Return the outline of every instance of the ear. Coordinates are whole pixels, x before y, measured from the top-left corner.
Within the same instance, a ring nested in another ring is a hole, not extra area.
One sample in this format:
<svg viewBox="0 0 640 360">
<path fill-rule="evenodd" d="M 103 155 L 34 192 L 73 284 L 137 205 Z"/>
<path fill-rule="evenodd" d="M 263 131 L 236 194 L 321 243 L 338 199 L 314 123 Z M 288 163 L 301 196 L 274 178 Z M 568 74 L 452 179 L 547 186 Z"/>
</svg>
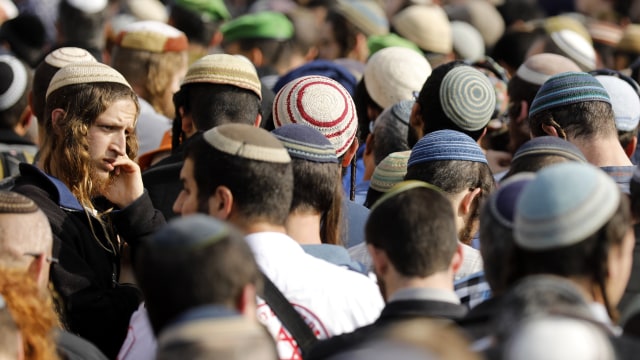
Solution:
<svg viewBox="0 0 640 360">
<path fill-rule="evenodd" d="M 633 136 L 629 143 L 627 145 L 624 149 L 625 153 L 630 159 L 633 155 L 636 149 L 638 141 L 637 136 Z"/>
<path fill-rule="evenodd" d="M 451 261 L 450 268 L 452 272 L 452 274 L 456 274 L 459 271 L 463 264 L 464 255 L 462 254 L 464 253 L 462 244 L 458 243 L 457 246 L 456 251 L 453 256 Z"/>
<path fill-rule="evenodd" d="M 342 167 L 348 167 L 351 161 L 355 155 L 357 151 L 359 146 L 358 139 L 354 138 L 353 142 L 344 155 L 342 163 Z"/>
<path fill-rule="evenodd" d="M 365 156 L 374 154 L 373 153 L 373 149 L 375 141 L 374 135 L 371 132 L 367 137 L 365 144 L 365 149 L 364 154 Z"/>
<path fill-rule="evenodd" d="M 254 284 L 245 284 L 242 289 L 241 292 L 236 300 L 235 307 L 238 311 L 246 317 L 250 319 L 255 319 L 256 301 L 257 292 Z"/>
<path fill-rule="evenodd" d="M 51 115 L 51 124 L 52 128 L 56 128 L 56 127 L 61 119 L 64 117 L 65 113 L 66 112 L 62 109 L 58 108 L 54 109 L 53 108 Z"/>
<path fill-rule="evenodd" d="M 214 192 L 209 198 L 209 215 L 213 216 L 219 219 L 226 220 L 229 218 L 232 209 L 233 203 L 233 195 L 230 190 L 230 189 L 225 186 L 218 186 Z"/>
<path fill-rule="evenodd" d="M 477 141 L 478 145 L 482 147 L 482 141 L 487 132 L 487 128 L 486 126 L 483 130 L 482 134 L 479 136 Z"/>
<path fill-rule="evenodd" d="M 36 283 L 36 284 L 40 284 L 44 281 L 49 281 L 41 278 L 44 276 L 44 271 L 45 266 L 49 266 L 46 260 L 46 256 L 41 255 L 34 258 L 29 265 L 27 272 Z"/>
<path fill-rule="evenodd" d="M 356 35 L 356 40 L 354 49 L 356 57 L 356 60 L 358 60 L 362 62 L 366 62 L 366 61 L 369 56 L 370 51 L 367 45 L 367 37 L 363 33 L 359 33 L 357 34 Z"/>
<path fill-rule="evenodd" d="M 251 61 L 255 66 L 257 68 L 263 66 L 264 62 L 264 56 L 261 50 L 256 47 L 254 47 L 248 51 L 248 56 Z"/>
<path fill-rule="evenodd" d="M 521 99 L 520 104 L 520 110 L 518 114 L 518 117 L 515 119 L 516 123 L 520 124 L 521 123 L 527 119 L 528 119 L 528 111 L 529 111 L 527 102 Z"/>
<path fill-rule="evenodd" d="M 375 274 L 380 277 L 384 277 L 387 273 L 389 269 L 389 261 L 386 253 L 382 250 L 370 244 L 367 244 L 367 249 L 370 255 L 372 260 L 372 264 Z"/>
<path fill-rule="evenodd" d="M 223 37 L 222 33 L 220 31 L 216 31 L 212 37 L 210 43 L 209 42 L 209 47 L 215 47 L 222 43 Z"/>
<path fill-rule="evenodd" d="M 418 133 L 420 138 L 424 135 L 423 130 L 424 124 L 424 120 L 422 117 L 421 109 L 421 105 L 417 102 L 415 102 L 412 108 L 411 114 L 410 117 L 410 126 L 414 128 Z"/>
<path fill-rule="evenodd" d="M 254 122 L 254 127 L 260 128 L 259 127 L 261 126 L 262 116 L 261 114 L 257 114 L 256 117 L 255 121 Z"/>
<path fill-rule="evenodd" d="M 473 190 L 469 190 L 464 196 L 461 201 L 458 208 L 459 213 L 465 216 L 468 215 L 471 209 L 473 202 L 476 197 L 478 197 L 481 192 L 481 188 L 474 188 Z"/>
<path fill-rule="evenodd" d="M 556 137 L 560 137 L 558 133 L 556 128 L 550 125 L 542 124 L 541 125 L 542 129 L 547 135 Z"/>
<path fill-rule="evenodd" d="M 185 114 L 184 109 L 185 108 L 181 106 L 177 108 L 182 122 L 182 124 L 181 128 L 183 132 L 189 136 L 194 133 L 197 130 L 194 123 L 193 124 L 192 118 L 189 114 Z"/>
</svg>

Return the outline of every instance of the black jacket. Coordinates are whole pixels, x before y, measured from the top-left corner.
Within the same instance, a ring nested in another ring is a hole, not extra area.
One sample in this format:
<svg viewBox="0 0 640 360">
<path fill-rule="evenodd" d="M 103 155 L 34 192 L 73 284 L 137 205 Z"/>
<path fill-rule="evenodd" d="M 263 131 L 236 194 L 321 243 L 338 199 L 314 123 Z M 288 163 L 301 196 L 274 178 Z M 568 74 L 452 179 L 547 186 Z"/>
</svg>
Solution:
<svg viewBox="0 0 640 360">
<path fill-rule="evenodd" d="M 383 310 L 380 316 L 373 324 L 356 329 L 354 332 L 335 336 L 326 340 L 318 342 L 311 350 L 305 360 L 325 359 L 342 352 L 352 349 L 362 343 L 373 338 L 385 329 L 392 325 L 402 321 L 418 318 L 428 318 L 450 320 L 459 320 L 466 314 L 467 310 L 465 306 L 442 301 L 426 300 L 402 300 L 389 302 Z"/>
<path fill-rule="evenodd" d="M 141 299 L 141 293 L 134 285 L 118 284 L 120 268 L 120 249 L 115 245 L 116 252 L 106 250 L 113 248 L 106 235 L 115 240 L 117 235 L 122 241 L 126 241 L 134 252 L 142 239 L 150 234 L 165 222 L 163 216 L 153 208 L 149 197 L 146 193 L 126 208 L 112 211 L 106 218 L 107 225 L 103 226 L 97 219 L 87 213 L 69 190 L 62 182 L 44 173 L 33 166 L 24 163 L 19 166 L 21 174 L 16 180 L 13 190 L 32 199 L 48 217 L 53 233 L 53 256 L 59 259 L 59 264 L 52 264 L 50 275 L 51 280 L 62 301 L 63 320 L 70 330 L 93 343 L 109 358 L 115 358 L 126 335 L 131 314 L 136 310 Z"/>
</svg>

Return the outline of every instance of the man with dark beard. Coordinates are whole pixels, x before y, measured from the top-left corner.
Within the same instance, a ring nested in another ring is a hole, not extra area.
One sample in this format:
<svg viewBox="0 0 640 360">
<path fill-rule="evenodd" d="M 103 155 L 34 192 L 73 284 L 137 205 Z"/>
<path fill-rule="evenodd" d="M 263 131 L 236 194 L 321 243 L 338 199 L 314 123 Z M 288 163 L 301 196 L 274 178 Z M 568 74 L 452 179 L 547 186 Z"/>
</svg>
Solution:
<svg viewBox="0 0 640 360">
<path fill-rule="evenodd" d="M 412 150 L 409 160 L 405 180 L 420 180 L 436 186 L 442 189 L 453 205 L 455 214 L 459 241 L 466 245 L 470 244 L 479 227 L 479 218 L 480 204 L 495 187 L 494 179 L 482 149 L 472 138 L 460 132 L 451 130 L 440 130 L 428 134 L 419 140 Z M 462 267 L 456 274 L 457 279 L 481 270 L 483 265 L 478 251 L 468 246 L 463 246 L 464 254 Z"/>
<path fill-rule="evenodd" d="M 61 261 L 51 268 L 50 277 L 64 305 L 62 319 L 69 330 L 91 341 L 110 358 L 114 358 L 126 334 L 130 316 L 140 303 L 140 292 L 135 287 L 118 283 L 121 255 L 125 241 L 131 248 L 133 256 L 141 238 L 149 235 L 165 221 L 162 215 L 154 210 L 143 185 L 139 166 L 134 161 L 138 147 L 134 131 L 139 111 L 137 97 L 122 75 L 108 66 L 96 62 L 70 64 L 58 71 L 52 79 L 46 94 L 43 141 L 40 161 L 37 167 L 20 163 L 20 174 L 13 190 L 32 199 L 48 217 L 53 233 L 53 256 Z"/>
</svg>

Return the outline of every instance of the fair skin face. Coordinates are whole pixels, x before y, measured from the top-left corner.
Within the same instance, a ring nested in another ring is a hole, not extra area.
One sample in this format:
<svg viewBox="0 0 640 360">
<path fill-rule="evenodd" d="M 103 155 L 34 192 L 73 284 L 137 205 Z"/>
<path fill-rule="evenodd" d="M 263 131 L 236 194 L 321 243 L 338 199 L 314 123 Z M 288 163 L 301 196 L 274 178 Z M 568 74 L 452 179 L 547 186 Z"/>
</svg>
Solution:
<svg viewBox="0 0 640 360">
<path fill-rule="evenodd" d="M 187 158 L 184 162 L 183 166 L 180 172 L 180 179 L 183 185 L 182 189 L 173 205 L 173 210 L 176 214 L 185 215 L 194 214 L 198 212 L 198 197 L 197 186 L 193 174 L 194 169 L 193 159 Z"/>
<path fill-rule="evenodd" d="M 139 166 L 126 155 L 126 139 L 134 131 L 137 112 L 135 103 L 127 98 L 116 101 L 101 114 L 89 128 L 87 138 L 92 169 L 92 176 L 95 182 L 105 184 L 97 190 L 110 201 L 121 208 L 130 204 L 141 196 L 144 190 Z"/>
</svg>

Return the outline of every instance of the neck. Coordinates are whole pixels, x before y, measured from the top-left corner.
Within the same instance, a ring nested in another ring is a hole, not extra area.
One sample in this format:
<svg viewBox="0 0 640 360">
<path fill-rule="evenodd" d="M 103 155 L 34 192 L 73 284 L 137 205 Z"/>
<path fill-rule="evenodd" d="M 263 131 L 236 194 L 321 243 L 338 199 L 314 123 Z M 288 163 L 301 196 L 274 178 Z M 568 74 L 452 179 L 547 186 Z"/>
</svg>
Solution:
<svg viewBox="0 0 640 360">
<path fill-rule="evenodd" d="M 632 164 L 629 158 L 624 151 L 617 137 L 608 137 L 604 138 L 600 137 L 593 137 L 591 138 L 573 138 L 568 140 L 581 150 L 588 162 L 598 167 L 609 166 L 631 166 Z"/>
<path fill-rule="evenodd" d="M 234 219 L 230 217 L 227 220 L 248 235 L 249 234 L 264 232 L 271 232 L 286 233 L 284 225 L 273 224 L 267 221 L 262 220 L 246 219 Z"/>
<path fill-rule="evenodd" d="M 386 292 L 386 299 L 390 298 L 395 293 L 399 290 L 405 288 L 421 288 L 438 289 L 450 291 L 454 291 L 453 279 L 454 277 L 451 271 L 438 272 L 427 277 L 422 278 L 418 277 L 406 277 L 392 270 L 385 280 Z"/>
<path fill-rule="evenodd" d="M 320 222 L 321 218 L 320 214 L 308 212 L 306 213 L 296 212 L 292 212 L 288 217 L 285 225 L 287 234 L 300 244 L 309 245 L 321 244 L 322 243 L 320 235 Z"/>
</svg>

